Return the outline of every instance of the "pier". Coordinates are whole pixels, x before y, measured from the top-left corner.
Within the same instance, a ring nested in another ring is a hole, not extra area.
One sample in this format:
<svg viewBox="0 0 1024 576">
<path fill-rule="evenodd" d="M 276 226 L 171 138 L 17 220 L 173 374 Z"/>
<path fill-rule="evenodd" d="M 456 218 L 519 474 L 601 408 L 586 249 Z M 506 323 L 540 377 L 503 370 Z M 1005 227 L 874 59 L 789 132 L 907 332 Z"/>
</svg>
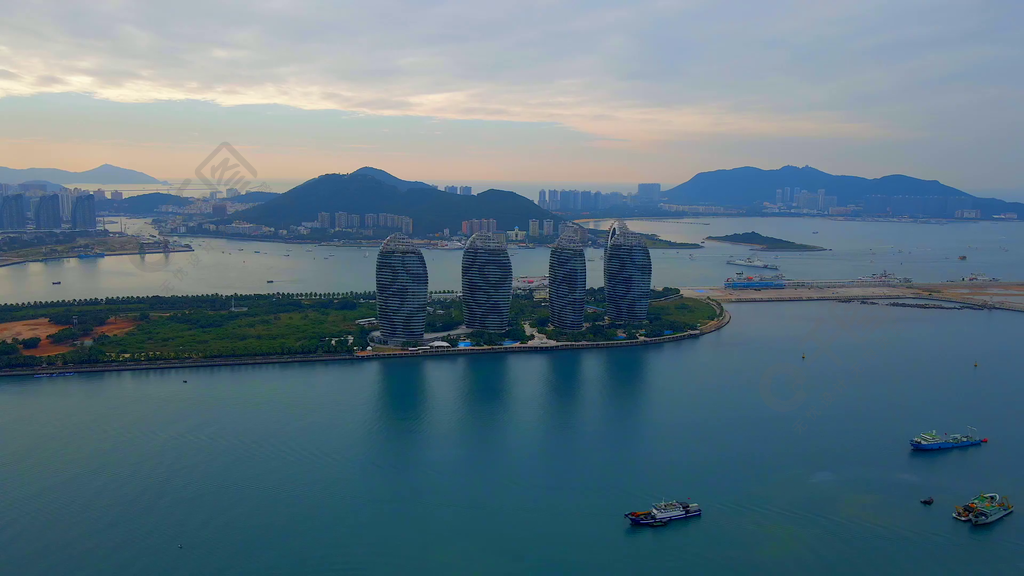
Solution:
<svg viewBox="0 0 1024 576">
<path fill-rule="evenodd" d="M 900 299 L 918 299 L 942 301 L 991 309 L 998 309 L 1024 312 L 1024 282 L 946 282 L 930 284 L 902 284 L 879 286 L 843 286 L 838 283 L 826 286 L 790 287 L 766 290 L 747 290 L 727 289 L 721 286 L 707 287 L 680 287 L 682 297 L 711 298 L 724 303 L 737 302 L 767 302 L 839 300 Z"/>
</svg>

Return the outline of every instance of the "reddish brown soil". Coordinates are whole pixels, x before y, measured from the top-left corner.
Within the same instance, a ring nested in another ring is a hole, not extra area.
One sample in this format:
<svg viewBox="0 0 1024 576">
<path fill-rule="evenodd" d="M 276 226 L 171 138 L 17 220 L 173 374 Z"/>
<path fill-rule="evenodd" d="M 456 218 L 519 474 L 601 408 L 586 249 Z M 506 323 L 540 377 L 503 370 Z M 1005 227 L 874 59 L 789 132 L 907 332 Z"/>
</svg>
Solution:
<svg viewBox="0 0 1024 576">
<path fill-rule="evenodd" d="M 4 323 L 0 323 L 0 340 L 10 340 L 14 338 L 24 339 L 38 336 L 42 340 L 36 349 L 22 349 L 22 354 L 34 356 L 45 356 L 69 351 L 74 348 L 66 344 L 54 344 L 47 340 L 46 336 L 54 333 L 64 327 L 50 323 L 45 317 L 36 319 Z M 102 334 L 115 335 L 123 334 L 136 326 L 139 322 L 132 320 L 118 319 L 109 321 L 104 325 L 94 330 L 92 337 L 98 336 Z"/>
</svg>

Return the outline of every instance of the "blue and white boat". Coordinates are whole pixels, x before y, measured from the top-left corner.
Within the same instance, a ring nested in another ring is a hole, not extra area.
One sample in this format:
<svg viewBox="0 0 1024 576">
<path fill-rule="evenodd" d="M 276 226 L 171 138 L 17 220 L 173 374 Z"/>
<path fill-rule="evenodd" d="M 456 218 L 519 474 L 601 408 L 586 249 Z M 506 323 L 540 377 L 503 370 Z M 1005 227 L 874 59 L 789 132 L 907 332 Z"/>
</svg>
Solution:
<svg viewBox="0 0 1024 576">
<path fill-rule="evenodd" d="M 956 434 L 948 435 L 944 438 L 938 435 L 936 431 L 925 432 L 910 440 L 911 450 L 938 450 L 978 445 L 987 442 L 987 438 L 981 439 L 977 438 L 977 429 L 972 427 L 968 426 L 968 434 Z"/>
<path fill-rule="evenodd" d="M 632 525 L 645 525 L 660 526 L 674 520 L 692 517 L 700 516 L 702 512 L 698 504 L 675 501 L 668 501 L 652 505 L 652 510 L 625 513 L 624 517 L 630 521 Z"/>
</svg>

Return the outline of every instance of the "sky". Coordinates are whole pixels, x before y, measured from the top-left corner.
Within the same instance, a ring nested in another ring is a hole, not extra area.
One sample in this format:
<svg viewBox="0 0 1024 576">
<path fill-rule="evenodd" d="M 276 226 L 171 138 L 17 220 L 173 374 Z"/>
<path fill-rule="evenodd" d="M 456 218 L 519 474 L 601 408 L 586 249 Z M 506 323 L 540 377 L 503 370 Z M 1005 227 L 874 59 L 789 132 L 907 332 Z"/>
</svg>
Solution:
<svg viewBox="0 0 1024 576">
<path fill-rule="evenodd" d="M 967 191 L 1023 189 L 1021 154 L 1024 129 L 1024 34 L 1024 3 L 1018 0 L 776 1 L 634 0 L 630 2 L 535 0 L 513 2 L 378 0 L 374 2 L 283 0 L 5 2 L 0 27 L 0 166 L 86 170 L 107 162 L 167 179 L 186 178 L 220 142 L 231 142 L 258 171 L 258 180 L 303 179 L 371 164 L 404 178 L 428 181 L 655 182 L 673 186 L 702 171 L 743 166 L 810 165 L 829 172 L 874 177 L 895 173 L 939 180 Z"/>
</svg>

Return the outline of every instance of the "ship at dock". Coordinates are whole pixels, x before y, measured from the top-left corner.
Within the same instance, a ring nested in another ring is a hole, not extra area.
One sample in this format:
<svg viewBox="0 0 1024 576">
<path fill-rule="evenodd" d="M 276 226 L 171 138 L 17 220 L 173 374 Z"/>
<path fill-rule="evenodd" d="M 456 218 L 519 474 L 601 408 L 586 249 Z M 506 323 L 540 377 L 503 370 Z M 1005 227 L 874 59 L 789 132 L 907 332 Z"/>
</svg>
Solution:
<svg viewBox="0 0 1024 576">
<path fill-rule="evenodd" d="M 629 520 L 632 525 L 660 526 L 672 521 L 701 515 L 702 512 L 698 504 L 678 501 L 667 501 L 651 505 L 651 510 L 631 512 L 624 514 L 625 518 Z"/>
<path fill-rule="evenodd" d="M 727 264 L 750 267 L 758 268 L 771 269 L 775 270 L 779 269 L 778 265 L 761 261 L 759 258 L 753 257 L 748 257 L 744 259 L 727 260 Z"/>
<path fill-rule="evenodd" d="M 861 282 L 873 282 L 891 284 L 907 284 L 912 283 L 912 279 L 907 277 L 900 277 L 893 273 L 883 270 L 883 273 L 875 273 L 865 276 L 858 277 L 857 280 Z"/>
<path fill-rule="evenodd" d="M 786 279 L 783 274 L 765 275 L 747 275 L 742 272 L 737 272 L 734 277 L 726 278 L 724 284 L 725 288 L 730 289 L 750 289 L 754 290 L 773 289 L 780 289 L 786 287 Z"/>
<path fill-rule="evenodd" d="M 964 447 L 977 445 L 988 442 L 987 438 L 978 439 L 976 428 L 968 426 L 968 434 L 944 434 L 945 438 L 938 435 L 936 431 L 922 433 L 909 441 L 912 450 L 919 451 L 939 450 Z"/>
</svg>

